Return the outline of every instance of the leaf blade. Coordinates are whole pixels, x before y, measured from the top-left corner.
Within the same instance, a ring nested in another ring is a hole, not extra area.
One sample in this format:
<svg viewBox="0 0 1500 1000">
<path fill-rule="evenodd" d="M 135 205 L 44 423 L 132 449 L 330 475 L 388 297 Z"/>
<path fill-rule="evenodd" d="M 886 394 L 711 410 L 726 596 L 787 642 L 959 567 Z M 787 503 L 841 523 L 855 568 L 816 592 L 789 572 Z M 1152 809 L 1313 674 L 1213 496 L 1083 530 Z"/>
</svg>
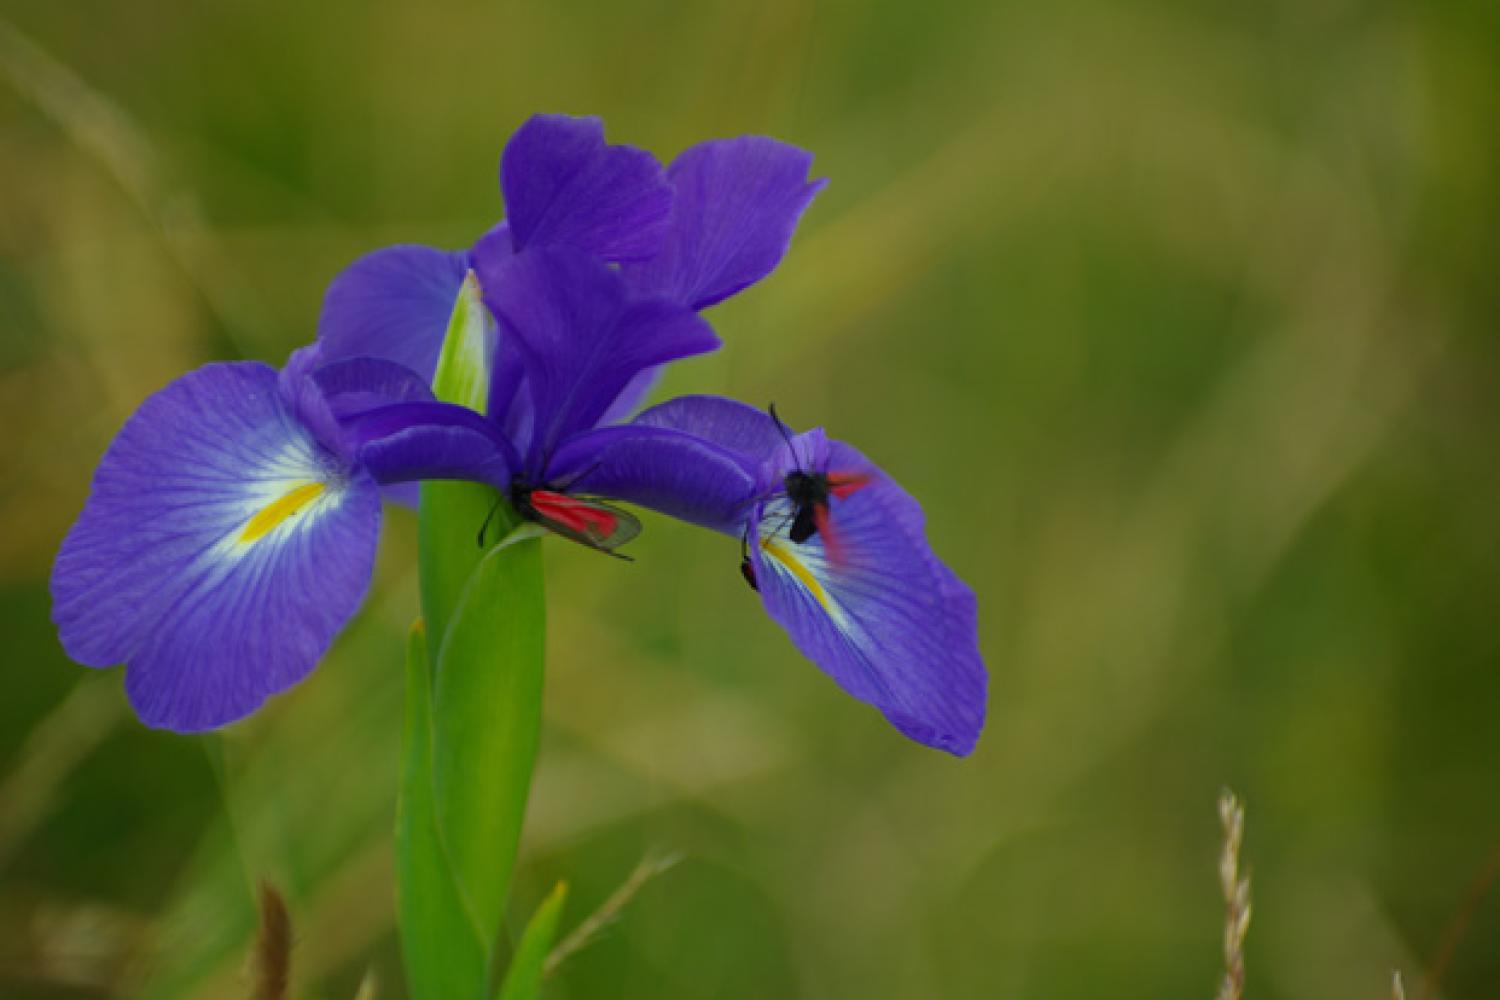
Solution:
<svg viewBox="0 0 1500 1000">
<path fill-rule="evenodd" d="M 547 957 L 554 939 L 567 894 L 567 882 L 559 882 L 539 906 L 528 923 L 497 996 L 497 1000 L 535 1000 L 540 991 Z"/>
<path fill-rule="evenodd" d="M 404 725 L 396 836 L 398 925 L 409 992 L 415 1000 L 482 996 L 487 974 L 488 952 L 461 897 L 439 833 L 432 790 L 431 681 L 424 624 L 419 619 L 409 635 L 406 674 L 406 717 Z"/>
<path fill-rule="evenodd" d="M 539 741 L 545 641 L 545 618 L 540 541 L 529 539 L 493 548 L 481 561 L 464 592 L 443 641 L 433 689 L 433 787 L 439 828 L 460 890 L 474 916 L 482 939 L 491 944 L 499 938 Z"/>
</svg>

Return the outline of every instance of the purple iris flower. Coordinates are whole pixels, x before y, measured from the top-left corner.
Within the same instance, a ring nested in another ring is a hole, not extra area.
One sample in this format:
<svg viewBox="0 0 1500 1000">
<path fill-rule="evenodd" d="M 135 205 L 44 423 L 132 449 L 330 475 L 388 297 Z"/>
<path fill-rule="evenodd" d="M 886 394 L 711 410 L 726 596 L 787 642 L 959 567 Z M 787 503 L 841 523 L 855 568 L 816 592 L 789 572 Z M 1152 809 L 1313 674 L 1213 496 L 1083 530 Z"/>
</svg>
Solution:
<svg viewBox="0 0 1500 1000">
<path fill-rule="evenodd" d="M 598 120 L 537 116 L 522 126 L 505 150 L 501 173 L 510 216 L 465 253 L 404 246 L 374 253 L 352 266 L 330 289 L 317 345 L 295 353 L 283 372 L 258 363 L 217 364 L 189 373 L 149 398 L 126 423 L 97 468 L 89 501 L 61 547 L 52 575 L 53 616 L 66 652 L 90 667 L 127 663 L 126 694 L 144 722 L 181 731 L 207 730 L 241 718 L 309 672 L 362 600 L 374 563 L 382 490 L 423 479 L 469 479 L 508 491 L 518 476 L 543 481 L 549 449 L 607 416 L 659 364 L 718 344 L 695 310 L 762 278 L 781 259 L 798 216 L 821 184 L 805 182 L 808 154 L 765 138 L 707 143 L 683 154 L 669 176 L 649 153 L 605 144 Z M 533 339 L 497 352 L 491 379 L 499 414 L 519 414 L 524 427 L 434 400 L 429 386 L 449 314 L 470 267 L 479 267 L 501 291 L 488 302 L 521 317 Z M 546 276 L 547 303 L 525 301 L 539 274 Z M 507 273 L 518 274 L 514 289 L 502 288 Z"/>
<path fill-rule="evenodd" d="M 212 728 L 241 717 L 307 674 L 363 598 L 373 564 L 382 489 L 422 479 L 467 479 L 492 485 L 534 517 L 533 491 L 629 501 L 742 539 L 747 577 L 798 647 L 851 694 L 878 707 L 906 736 L 959 755 L 969 753 L 983 725 L 986 676 L 977 648 L 973 594 L 929 551 L 918 504 L 858 452 L 815 431 L 794 437 L 771 416 L 725 399 L 675 399 L 620 425 L 663 364 L 719 345 L 699 311 L 761 279 L 781 261 L 801 213 L 822 184 L 806 182 L 809 155 L 773 140 L 751 137 L 695 145 L 663 172 L 648 153 L 605 143 L 597 120 L 536 117 L 515 134 L 501 161 L 509 217 L 466 252 L 395 246 L 360 259 L 330 287 L 315 347 L 296 353 L 282 373 L 254 363 L 209 366 L 181 378 L 149 399 L 127 423 L 101 463 L 88 504 L 62 547 L 53 574 L 54 616 L 70 656 L 92 666 L 127 663 L 127 693 L 144 722 L 183 731 Z M 433 400 L 429 387 L 453 302 L 473 274 L 490 317 L 488 414 Z M 553 503 L 588 535 L 610 515 Z"/>
</svg>

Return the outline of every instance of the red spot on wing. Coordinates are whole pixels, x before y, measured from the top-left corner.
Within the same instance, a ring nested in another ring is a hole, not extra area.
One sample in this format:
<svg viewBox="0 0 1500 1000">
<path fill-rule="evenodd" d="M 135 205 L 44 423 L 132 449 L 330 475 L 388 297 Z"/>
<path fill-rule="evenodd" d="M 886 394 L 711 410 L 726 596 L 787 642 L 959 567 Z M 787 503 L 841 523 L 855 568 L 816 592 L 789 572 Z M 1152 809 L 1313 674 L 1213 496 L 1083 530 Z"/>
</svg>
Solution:
<svg viewBox="0 0 1500 1000">
<path fill-rule="evenodd" d="M 835 498 L 844 499 L 873 482 L 870 474 L 852 472 L 842 473 L 834 472 L 827 475 L 829 491 Z"/>
<path fill-rule="evenodd" d="M 550 491 L 536 490 L 530 494 L 530 503 L 540 516 L 578 534 L 603 541 L 614 534 L 619 525 L 618 518 L 613 512 L 587 501 Z"/>
<path fill-rule="evenodd" d="M 813 509 L 814 522 L 826 556 L 835 569 L 842 569 L 846 561 L 847 551 L 841 534 L 833 525 L 829 506 L 825 504 L 816 504 Z"/>
</svg>

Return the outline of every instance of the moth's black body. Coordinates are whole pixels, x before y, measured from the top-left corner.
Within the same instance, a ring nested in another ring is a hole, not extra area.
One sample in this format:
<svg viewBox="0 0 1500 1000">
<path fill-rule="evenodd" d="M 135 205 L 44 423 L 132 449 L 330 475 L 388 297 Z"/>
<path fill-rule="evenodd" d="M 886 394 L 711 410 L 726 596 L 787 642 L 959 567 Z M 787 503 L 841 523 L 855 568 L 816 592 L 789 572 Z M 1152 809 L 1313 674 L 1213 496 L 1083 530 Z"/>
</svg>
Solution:
<svg viewBox="0 0 1500 1000">
<path fill-rule="evenodd" d="M 827 474 L 803 471 L 799 469 L 787 474 L 782 482 L 785 493 L 795 509 L 789 534 L 790 540 L 801 545 L 817 533 L 817 510 L 827 507 L 830 495 L 830 483 Z"/>
<path fill-rule="evenodd" d="M 803 468 L 790 431 L 780 419 L 773 404 L 768 409 L 797 467 L 783 477 L 781 491 L 792 506 L 788 536 L 793 543 L 801 545 L 822 531 L 824 546 L 830 556 L 837 559 L 840 549 L 829 522 L 830 498 L 845 497 L 864 486 L 869 480 L 868 474 L 859 473 L 827 473 Z M 759 590 L 754 564 L 749 555 L 749 526 L 747 522 L 742 542 L 741 574 L 753 590 Z M 784 518 L 772 531 L 773 536 L 787 522 Z"/>
</svg>

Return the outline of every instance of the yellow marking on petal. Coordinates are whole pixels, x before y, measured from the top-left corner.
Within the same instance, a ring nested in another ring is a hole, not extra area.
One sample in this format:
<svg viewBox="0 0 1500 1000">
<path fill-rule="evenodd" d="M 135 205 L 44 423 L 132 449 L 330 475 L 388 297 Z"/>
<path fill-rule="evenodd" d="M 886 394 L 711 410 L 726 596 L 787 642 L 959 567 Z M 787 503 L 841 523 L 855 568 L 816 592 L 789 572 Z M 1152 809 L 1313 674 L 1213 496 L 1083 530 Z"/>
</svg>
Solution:
<svg viewBox="0 0 1500 1000">
<path fill-rule="evenodd" d="M 325 485 L 320 482 L 310 482 L 296 488 L 270 503 L 249 520 L 238 539 L 241 544 L 254 542 L 267 534 L 315 500 L 325 491 Z"/>
<path fill-rule="evenodd" d="M 804 586 L 827 612 L 832 613 L 827 593 L 821 584 L 807 567 L 791 552 L 770 538 L 760 540 L 763 551 L 789 570 Z"/>
</svg>

